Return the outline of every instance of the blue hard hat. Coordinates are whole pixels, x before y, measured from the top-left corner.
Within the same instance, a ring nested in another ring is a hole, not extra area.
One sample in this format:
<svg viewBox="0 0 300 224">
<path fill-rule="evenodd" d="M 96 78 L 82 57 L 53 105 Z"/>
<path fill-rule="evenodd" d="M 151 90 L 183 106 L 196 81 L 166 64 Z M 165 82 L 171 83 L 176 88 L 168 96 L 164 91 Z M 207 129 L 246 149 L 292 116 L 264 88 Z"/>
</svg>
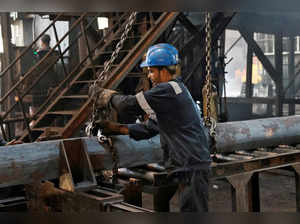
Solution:
<svg viewBox="0 0 300 224">
<path fill-rule="evenodd" d="M 157 44 L 150 47 L 147 52 L 145 61 L 143 61 L 140 65 L 140 67 L 144 67 L 161 66 L 166 66 L 175 65 L 179 63 L 179 57 L 177 49 L 173 46 L 169 44 L 165 43 L 159 43 L 161 44 Z"/>
</svg>

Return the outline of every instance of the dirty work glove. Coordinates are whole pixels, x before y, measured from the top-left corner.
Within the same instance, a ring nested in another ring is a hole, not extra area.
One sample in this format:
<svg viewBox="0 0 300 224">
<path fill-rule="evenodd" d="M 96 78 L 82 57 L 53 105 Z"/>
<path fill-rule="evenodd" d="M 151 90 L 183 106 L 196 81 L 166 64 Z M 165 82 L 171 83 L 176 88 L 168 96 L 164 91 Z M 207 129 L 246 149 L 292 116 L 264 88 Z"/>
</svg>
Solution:
<svg viewBox="0 0 300 224">
<path fill-rule="evenodd" d="M 96 125 L 95 126 L 100 129 L 102 134 L 105 135 L 126 135 L 129 133 L 127 125 L 124 125 L 119 123 L 106 120 L 102 120 L 104 121 L 96 121 Z"/>
<path fill-rule="evenodd" d="M 117 92 L 113 90 L 107 89 L 102 88 L 102 87 L 91 85 L 89 89 L 89 96 L 95 98 L 92 100 L 96 100 L 96 108 L 101 109 L 107 107 L 112 97 L 112 96 L 117 94 Z"/>
</svg>

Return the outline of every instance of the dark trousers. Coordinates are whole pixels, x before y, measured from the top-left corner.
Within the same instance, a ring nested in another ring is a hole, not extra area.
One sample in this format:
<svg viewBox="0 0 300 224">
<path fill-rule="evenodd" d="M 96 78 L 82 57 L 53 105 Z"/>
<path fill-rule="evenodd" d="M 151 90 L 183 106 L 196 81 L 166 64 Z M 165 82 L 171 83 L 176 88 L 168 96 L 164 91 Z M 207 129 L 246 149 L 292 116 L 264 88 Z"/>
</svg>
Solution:
<svg viewBox="0 0 300 224">
<path fill-rule="evenodd" d="M 196 170 L 198 171 L 186 172 L 181 172 L 174 175 L 174 180 L 179 183 L 179 204 L 181 212 L 208 212 L 208 199 L 209 177 L 209 170 Z"/>
</svg>

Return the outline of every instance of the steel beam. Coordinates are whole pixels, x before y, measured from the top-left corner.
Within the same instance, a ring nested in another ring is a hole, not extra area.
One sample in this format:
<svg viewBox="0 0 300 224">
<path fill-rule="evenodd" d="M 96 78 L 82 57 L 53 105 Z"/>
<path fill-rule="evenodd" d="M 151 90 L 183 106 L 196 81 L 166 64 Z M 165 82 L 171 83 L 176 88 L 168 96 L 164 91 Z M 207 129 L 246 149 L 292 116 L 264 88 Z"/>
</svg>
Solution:
<svg viewBox="0 0 300 224">
<path fill-rule="evenodd" d="M 9 186 L 32 182 L 43 179 L 48 180 L 59 177 L 59 169 L 60 151 L 61 143 L 78 141 L 78 139 L 68 139 L 66 140 L 59 140 L 40 142 L 9 146 L 4 146 L 0 148 L 0 187 Z M 272 118 L 245 121 L 221 123 L 217 124 L 217 135 L 216 139 L 218 152 L 232 152 L 238 150 L 254 149 L 258 147 L 267 147 L 276 146 L 282 144 L 296 144 L 300 143 L 300 116 L 288 116 L 290 117 Z M 163 153 L 160 147 L 159 135 L 149 140 L 136 141 L 126 136 L 113 136 L 113 146 L 118 151 L 119 159 L 119 167 L 132 167 L 161 161 L 163 157 Z M 259 169 L 267 169 L 271 167 L 291 165 L 300 162 L 300 152 L 296 151 L 282 155 L 263 159 L 255 159 L 244 162 L 235 161 L 226 166 L 218 165 L 218 172 L 213 168 L 216 177 L 220 177 L 229 176 L 237 173 L 255 171 Z M 94 170 L 111 169 L 113 165 L 109 147 L 104 144 L 99 144 L 96 138 L 90 138 L 84 137 L 81 140 L 89 155 Z"/>
<path fill-rule="evenodd" d="M 243 150 L 254 149 L 260 147 L 266 147 L 277 146 L 281 144 L 285 144 L 289 145 L 294 144 L 298 144 L 300 141 L 300 116 L 289 116 L 285 117 L 277 117 L 273 118 L 252 120 L 233 122 L 219 123 L 217 126 L 217 136 L 216 140 L 217 144 L 217 149 L 222 152 L 232 152 L 238 150 Z"/>
<path fill-rule="evenodd" d="M 69 139 L 67 140 L 59 140 L 19 144 L 21 145 L 5 146 L 1 147 L 0 154 L 0 187 L 11 186 L 21 184 L 30 183 L 41 180 L 51 180 L 59 177 L 60 153 L 61 142 L 71 142 L 78 141 L 78 139 Z M 135 141 L 126 136 L 118 136 L 113 138 L 114 147 L 118 150 L 119 160 L 119 167 L 131 167 L 156 162 L 161 160 L 163 152 L 160 148 L 159 135 L 149 140 Z M 113 164 L 111 154 L 109 148 L 105 145 L 99 144 L 96 138 L 81 138 L 82 142 L 88 153 L 94 170 L 111 169 Z"/>
</svg>

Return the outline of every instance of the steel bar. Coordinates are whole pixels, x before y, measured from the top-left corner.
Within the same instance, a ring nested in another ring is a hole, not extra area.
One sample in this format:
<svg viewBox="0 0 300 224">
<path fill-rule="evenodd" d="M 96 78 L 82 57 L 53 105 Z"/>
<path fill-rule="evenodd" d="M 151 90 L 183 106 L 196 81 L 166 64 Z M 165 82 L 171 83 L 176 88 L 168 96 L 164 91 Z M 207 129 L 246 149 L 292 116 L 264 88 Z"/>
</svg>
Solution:
<svg viewBox="0 0 300 224">
<path fill-rule="evenodd" d="M 0 187 L 4 187 L 28 183 L 32 183 L 41 180 L 51 180 L 59 177 L 60 145 L 62 140 L 55 140 L 53 141 L 38 142 L 30 143 L 26 143 L 18 145 L 6 146 L 1 147 L 0 154 Z M 163 152 L 160 148 L 159 135 L 149 140 L 135 141 L 126 136 L 117 136 L 113 138 L 114 146 L 118 151 L 120 167 L 131 167 L 156 162 L 161 160 Z M 113 165 L 110 150 L 104 145 L 99 144 L 96 138 L 81 138 L 89 154 L 91 162 L 94 170 L 112 169 L 112 163 Z M 72 142 L 79 140 L 77 139 L 68 139 L 63 142 L 70 141 Z"/>
<path fill-rule="evenodd" d="M 216 140 L 217 144 L 217 148 L 219 152 L 232 152 L 238 150 L 243 150 L 254 149 L 260 147 L 268 147 L 277 146 L 283 144 L 289 145 L 296 144 L 300 142 L 300 116 L 287 116 L 287 117 L 262 119 L 252 120 L 233 122 L 219 123 L 217 126 L 217 135 Z"/>
<path fill-rule="evenodd" d="M 143 179 L 149 181 L 151 183 L 155 182 L 154 181 L 153 172 L 148 171 L 140 172 L 132 170 L 125 168 L 119 168 L 118 171 L 118 175 L 123 176 L 128 178 L 132 178 Z"/>
<path fill-rule="evenodd" d="M 260 147 L 266 147 L 277 146 L 283 144 L 295 144 L 300 143 L 300 116 L 290 116 L 288 117 L 262 119 L 245 121 L 221 123 L 217 124 L 217 150 L 220 152 L 231 152 L 241 150 L 254 149 Z M 59 174 L 59 154 L 61 141 L 78 141 L 78 139 L 69 139 L 65 140 L 59 140 L 40 142 L 9 146 L 4 146 L 0 148 L 0 187 L 2 187 L 31 182 L 35 180 L 57 178 Z M 149 140 L 136 141 L 126 136 L 113 136 L 113 144 L 119 155 L 120 161 L 118 166 L 123 168 L 138 166 L 150 163 L 159 162 L 162 160 L 163 153 L 160 147 L 159 135 Z M 292 165 L 300 162 L 300 152 L 292 149 L 291 152 L 277 155 L 271 154 L 263 157 L 244 161 L 237 161 L 226 164 L 216 166 L 223 171 L 220 173 L 213 169 L 213 173 L 218 177 L 222 177 L 235 174 L 236 173 L 247 172 L 264 169 L 270 169 L 273 167 Z M 110 151 L 107 146 L 99 144 L 95 138 L 89 138 L 81 138 L 90 156 L 91 162 L 94 170 L 111 169 L 113 164 Z"/>
</svg>

